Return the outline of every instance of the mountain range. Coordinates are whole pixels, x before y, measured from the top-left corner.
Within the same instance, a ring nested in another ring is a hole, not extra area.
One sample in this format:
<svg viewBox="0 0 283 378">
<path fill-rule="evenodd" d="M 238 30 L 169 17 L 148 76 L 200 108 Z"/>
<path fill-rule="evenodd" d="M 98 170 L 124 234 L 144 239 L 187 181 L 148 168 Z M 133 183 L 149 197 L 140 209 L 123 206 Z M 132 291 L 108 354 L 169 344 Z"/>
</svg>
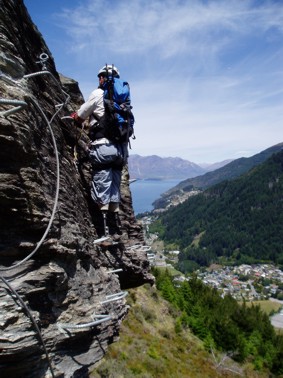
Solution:
<svg viewBox="0 0 283 378">
<path fill-rule="evenodd" d="M 227 164 L 232 160 L 227 160 L 217 163 L 200 165 L 178 157 L 169 157 L 163 158 L 156 155 L 146 156 L 141 156 L 137 154 L 134 154 L 129 156 L 128 164 L 130 176 L 133 179 L 158 179 L 162 180 L 169 179 L 178 179 L 182 180 L 198 176 Z"/>
<path fill-rule="evenodd" d="M 232 161 L 228 161 L 221 167 L 212 171 L 194 177 L 188 178 L 166 192 L 158 199 L 153 204 L 155 208 L 164 208 L 167 204 L 171 202 L 172 198 L 180 196 L 184 193 L 197 189 L 203 190 L 223 181 L 227 180 L 231 180 L 236 178 L 248 171 L 252 168 L 262 163 L 272 155 L 281 151 L 283 147 L 283 143 L 281 142 L 251 157 L 247 158 L 243 157 Z"/>
</svg>

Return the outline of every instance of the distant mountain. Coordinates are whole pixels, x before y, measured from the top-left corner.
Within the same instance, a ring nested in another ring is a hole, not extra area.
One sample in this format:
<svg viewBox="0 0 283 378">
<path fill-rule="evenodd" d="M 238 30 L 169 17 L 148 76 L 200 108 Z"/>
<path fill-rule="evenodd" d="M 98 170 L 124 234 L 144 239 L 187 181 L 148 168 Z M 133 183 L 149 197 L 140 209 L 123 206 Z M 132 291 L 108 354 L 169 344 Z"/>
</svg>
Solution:
<svg viewBox="0 0 283 378">
<path fill-rule="evenodd" d="M 234 160 L 232 159 L 228 159 L 221 162 L 217 162 L 212 164 L 206 163 L 199 164 L 200 167 L 204 169 L 205 169 L 206 172 L 210 172 L 220 168 L 228 164 Z"/>
<path fill-rule="evenodd" d="M 234 160 L 222 167 L 211 172 L 208 172 L 199 176 L 189 178 L 181 182 L 176 186 L 172 188 L 163 194 L 161 198 L 156 200 L 153 204 L 155 209 L 160 208 L 164 208 L 170 201 L 170 199 L 177 196 L 183 192 L 187 192 L 193 189 L 205 189 L 211 186 L 221 182 L 225 180 L 229 180 L 234 179 L 238 177 L 257 165 L 262 163 L 272 155 L 272 154 L 277 153 L 283 149 L 283 143 L 279 143 L 249 158 L 241 158 Z"/>
<path fill-rule="evenodd" d="M 205 173 L 207 170 L 192 162 L 176 157 L 172 157 L 162 158 L 158 156 L 154 155 L 145 157 L 135 154 L 129 156 L 128 164 L 130 176 L 133 179 L 179 179 L 181 180 L 194 177 Z"/>
<path fill-rule="evenodd" d="M 160 236 L 165 242 L 179 247 L 182 252 L 179 256 L 179 260 L 183 267 L 193 261 L 199 265 L 209 265 L 216 262 L 229 263 L 240 263 L 272 262 L 283 265 L 283 246 L 282 242 L 283 228 L 283 149 L 236 179 L 219 183 L 188 199 L 183 203 L 164 212 L 160 215 L 157 224 Z"/>
</svg>

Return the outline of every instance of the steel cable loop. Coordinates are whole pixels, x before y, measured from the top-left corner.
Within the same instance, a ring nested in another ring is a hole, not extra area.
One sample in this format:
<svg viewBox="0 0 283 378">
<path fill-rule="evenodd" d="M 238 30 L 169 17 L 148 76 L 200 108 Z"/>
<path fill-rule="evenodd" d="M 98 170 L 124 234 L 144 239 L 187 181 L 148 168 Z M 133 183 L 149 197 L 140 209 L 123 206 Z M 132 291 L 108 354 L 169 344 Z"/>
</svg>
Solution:
<svg viewBox="0 0 283 378">
<path fill-rule="evenodd" d="M 23 309 L 24 308 L 25 309 L 29 317 L 37 332 L 41 342 L 44 349 L 45 354 L 47 359 L 48 365 L 51 372 L 53 378 L 55 378 L 55 376 L 48 353 L 47 349 L 40 330 L 31 312 L 25 303 L 17 292 L 9 283 L 5 278 L 0 275 L 0 278 L 14 295 L 16 296 L 20 303 Z"/>
<path fill-rule="evenodd" d="M 44 241 L 51 227 L 57 210 L 60 185 L 60 177 L 59 156 L 55 137 L 52 129 L 51 124 L 55 117 L 67 103 L 71 97 L 60 87 L 62 93 L 65 94 L 66 98 L 65 102 L 59 105 L 57 110 L 53 115 L 49 121 L 42 109 L 36 100 L 31 97 L 29 99 L 35 106 L 41 114 L 47 125 L 50 132 L 55 153 L 56 163 L 56 190 L 54 203 L 52 213 L 47 228 L 39 242 L 38 242 L 36 247 L 31 253 L 18 263 L 6 268 L 0 268 L 0 271 L 8 271 L 21 265 L 32 257 L 40 247 Z M 0 278 L 7 286 L 10 290 L 18 299 L 23 308 L 26 310 L 38 334 L 43 346 L 47 359 L 48 364 L 53 378 L 55 378 L 55 376 L 48 354 L 46 347 L 39 328 L 29 309 L 16 291 L 11 286 L 4 277 L 0 276 Z M 7 116 L 21 110 L 28 105 L 23 101 L 3 99 L 0 99 L 0 103 L 11 105 L 19 105 L 13 109 L 0 113 L 0 116 Z M 108 320 L 112 320 L 112 316 L 98 315 L 96 317 L 101 319 L 88 323 L 79 325 L 74 325 L 62 324 L 61 328 L 79 328 L 90 327 Z M 25 79 L 45 74 L 49 74 L 56 83 L 58 83 L 55 77 L 48 71 L 43 71 L 23 76 Z M 121 299 L 116 297 L 114 300 Z"/>
<path fill-rule="evenodd" d="M 66 97 L 65 102 L 59 105 L 58 109 L 53 115 L 49 121 L 47 117 L 40 106 L 36 100 L 31 97 L 28 98 L 34 104 L 41 114 L 46 122 L 50 132 L 55 153 L 56 161 L 56 192 L 55 197 L 54 204 L 51 217 L 48 224 L 47 228 L 44 234 L 38 243 L 36 247 L 31 253 L 18 263 L 6 268 L 0 268 L 0 271 L 8 271 L 17 267 L 21 265 L 32 257 L 37 251 L 43 243 L 50 229 L 54 219 L 58 204 L 59 191 L 60 187 L 60 179 L 59 156 L 57 146 L 54 134 L 51 125 L 55 117 L 70 100 L 70 96 L 62 89 L 60 85 L 58 85 L 63 93 Z M 27 79 L 33 77 L 41 75 L 49 74 L 54 81 L 59 84 L 57 80 L 53 75 L 53 74 L 48 71 L 42 71 L 26 75 L 23 78 Z M 14 104 L 18 100 L 10 100 Z M 26 102 L 21 102 L 26 105 Z M 22 103 L 21 105 L 20 109 L 22 107 Z"/>
<path fill-rule="evenodd" d="M 0 116 L 4 117 L 8 117 L 8 116 L 24 109 L 27 105 L 28 104 L 24 101 L 9 99 L 0 98 L 0 104 L 15 105 L 19 105 L 14 108 L 4 111 L 0 112 Z"/>
<path fill-rule="evenodd" d="M 28 74 L 23 76 L 23 79 L 29 79 L 29 78 L 43 75 L 47 74 L 50 75 L 54 82 L 57 84 L 61 91 L 66 97 L 66 99 L 63 105 L 62 106 L 66 105 L 69 101 L 70 99 L 70 95 L 61 88 L 63 87 L 60 86 L 58 81 L 50 71 L 44 70 L 45 71 L 34 72 L 36 73 Z"/>
<path fill-rule="evenodd" d="M 42 115 L 47 124 L 48 128 L 49 128 L 54 148 L 55 152 L 56 162 L 56 191 L 53 209 L 52 212 L 47 228 L 42 237 L 38 243 L 36 247 L 31 253 L 18 263 L 6 268 L 0 268 L 0 271 L 8 271 L 17 267 L 21 265 L 32 257 L 43 243 L 50 229 L 56 213 L 58 202 L 60 182 L 59 156 L 57 147 L 55 137 L 50 124 L 45 114 L 36 100 L 30 98 L 30 100 L 36 107 Z M 58 110 L 55 114 L 57 114 Z M 52 120 L 54 117 L 53 115 Z"/>
</svg>

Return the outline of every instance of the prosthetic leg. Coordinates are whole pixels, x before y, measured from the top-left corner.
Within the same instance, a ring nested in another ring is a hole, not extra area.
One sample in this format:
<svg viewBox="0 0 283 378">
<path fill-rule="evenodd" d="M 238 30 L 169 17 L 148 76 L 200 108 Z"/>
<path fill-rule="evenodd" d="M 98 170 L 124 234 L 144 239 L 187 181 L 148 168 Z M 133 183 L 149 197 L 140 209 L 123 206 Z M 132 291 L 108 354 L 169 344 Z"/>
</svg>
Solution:
<svg viewBox="0 0 283 378">
<path fill-rule="evenodd" d="M 109 206 L 109 204 L 107 204 L 102 206 L 101 206 L 100 210 L 101 210 L 103 218 L 104 235 L 105 236 L 109 236 L 109 228 L 107 224 L 107 217 Z"/>
<path fill-rule="evenodd" d="M 119 203 L 114 202 L 110 202 L 109 207 L 109 221 L 111 226 L 111 230 L 113 234 L 116 234 L 121 235 L 122 233 L 122 227 L 121 222 L 119 216 Z"/>
<path fill-rule="evenodd" d="M 98 244 L 102 247 L 104 247 L 106 248 L 111 246 L 115 244 L 117 244 L 113 238 L 114 237 L 110 236 L 110 233 L 108 225 L 109 205 L 107 203 L 106 205 L 102 205 L 100 208 L 103 219 L 103 222 L 104 236 L 94 242 L 94 244 Z"/>
<path fill-rule="evenodd" d="M 104 232 L 104 236 L 109 236 L 109 227 L 107 225 L 107 214 L 108 212 L 104 210 L 102 212 L 103 220 Z"/>
</svg>

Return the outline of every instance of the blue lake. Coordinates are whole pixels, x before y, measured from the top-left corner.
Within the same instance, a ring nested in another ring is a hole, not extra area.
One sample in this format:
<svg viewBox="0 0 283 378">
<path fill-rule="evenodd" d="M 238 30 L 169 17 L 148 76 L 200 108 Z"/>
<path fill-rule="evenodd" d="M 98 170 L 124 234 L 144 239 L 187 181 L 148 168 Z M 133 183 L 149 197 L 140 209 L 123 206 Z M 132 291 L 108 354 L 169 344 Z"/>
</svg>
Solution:
<svg viewBox="0 0 283 378">
<path fill-rule="evenodd" d="M 132 192 L 133 207 L 136 215 L 140 213 L 144 213 L 144 212 L 153 210 L 152 203 L 159 198 L 161 194 L 172 188 L 182 181 L 182 179 L 178 180 L 172 180 L 138 180 L 130 184 L 131 194 Z"/>
</svg>

